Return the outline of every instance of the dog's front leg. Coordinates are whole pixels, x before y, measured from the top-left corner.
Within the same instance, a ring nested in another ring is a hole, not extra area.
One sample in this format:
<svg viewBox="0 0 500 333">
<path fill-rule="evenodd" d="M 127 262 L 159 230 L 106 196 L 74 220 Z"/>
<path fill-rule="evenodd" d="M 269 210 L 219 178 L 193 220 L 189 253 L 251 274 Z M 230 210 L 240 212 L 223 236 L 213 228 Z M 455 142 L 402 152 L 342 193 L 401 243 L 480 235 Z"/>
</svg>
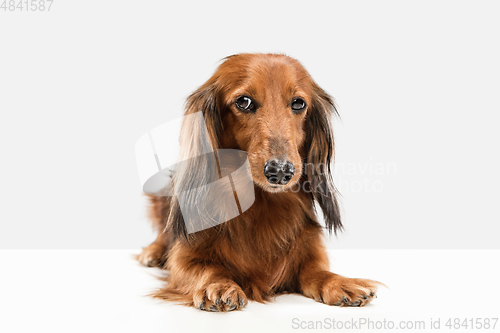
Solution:
<svg viewBox="0 0 500 333">
<path fill-rule="evenodd" d="M 376 296 L 377 287 L 384 284 L 379 282 L 366 279 L 350 278 L 335 274 L 329 271 L 329 265 L 327 255 L 322 245 L 312 249 L 310 258 L 313 258 L 303 265 L 299 274 L 299 278 L 300 290 L 302 294 L 315 300 L 329 305 L 342 306 L 351 306 L 356 307 L 363 306 L 371 302 Z"/>
<path fill-rule="evenodd" d="M 181 299 L 185 299 L 187 304 L 202 310 L 217 312 L 221 312 L 232 311 L 243 307 L 249 302 L 243 290 L 231 277 L 228 271 L 223 267 L 198 256 L 189 249 L 184 248 L 183 250 L 175 246 L 168 261 L 168 266 L 170 273 L 167 286 L 163 289 L 154 294 L 156 297 L 170 300 L 180 299 L 179 295 L 183 295 Z"/>
</svg>

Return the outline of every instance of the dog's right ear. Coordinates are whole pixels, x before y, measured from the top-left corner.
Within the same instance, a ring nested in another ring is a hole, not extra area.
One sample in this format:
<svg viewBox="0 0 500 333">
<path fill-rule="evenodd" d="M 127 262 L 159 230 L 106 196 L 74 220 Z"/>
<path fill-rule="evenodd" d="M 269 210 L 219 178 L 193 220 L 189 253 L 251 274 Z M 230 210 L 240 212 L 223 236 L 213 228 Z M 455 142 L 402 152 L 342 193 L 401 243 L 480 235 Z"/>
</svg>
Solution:
<svg viewBox="0 0 500 333">
<path fill-rule="evenodd" d="M 219 104 L 219 90 L 216 82 L 216 78 L 212 77 L 211 79 L 194 92 L 187 98 L 185 115 L 191 114 L 202 111 L 212 146 L 214 149 L 219 148 L 219 140 L 222 130 L 221 110 Z M 194 129 L 189 128 L 190 124 L 183 125 L 183 131 L 189 131 Z"/>
<path fill-rule="evenodd" d="M 204 158 L 199 157 L 211 151 L 214 151 L 220 147 L 219 140 L 222 130 L 221 110 L 219 104 L 219 90 L 217 86 L 215 77 L 211 79 L 190 95 L 186 102 L 185 116 L 192 115 L 198 112 L 202 112 L 204 118 L 196 117 L 184 117 L 181 129 L 180 142 L 180 169 L 175 171 L 173 179 L 174 191 L 182 191 L 205 185 L 203 182 L 211 173 L 218 170 L 213 170 Z M 175 238 L 184 238 L 189 242 L 189 236 L 187 232 L 184 219 L 176 195 L 171 200 L 170 212 L 167 223 L 167 229 L 173 234 Z M 185 197 L 184 200 L 192 201 L 194 206 L 198 199 L 194 197 Z"/>
</svg>

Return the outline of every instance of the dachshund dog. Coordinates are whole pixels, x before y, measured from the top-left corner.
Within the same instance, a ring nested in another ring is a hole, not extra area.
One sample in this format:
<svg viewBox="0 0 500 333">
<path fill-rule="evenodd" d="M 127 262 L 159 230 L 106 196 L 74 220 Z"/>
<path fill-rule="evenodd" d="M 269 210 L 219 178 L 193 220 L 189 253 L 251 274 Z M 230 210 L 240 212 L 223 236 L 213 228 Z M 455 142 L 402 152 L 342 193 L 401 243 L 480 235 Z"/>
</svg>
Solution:
<svg viewBox="0 0 500 333">
<path fill-rule="evenodd" d="M 255 200 L 252 206 L 240 215 L 215 227 L 191 234 L 187 233 L 176 197 L 151 196 L 150 216 L 158 233 L 157 239 L 137 257 L 144 266 L 155 266 L 169 270 L 165 286 L 152 295 L 157 298 L 174 301 L 208 311 L 224 312 L 242 308 L 251 300 L 263 302 L 280 293 L 298 293 L 322 303 L 339 306 L 364 306 L 372 301 L 380 283 L 372 280 L 345 277 L 329 271 L 329 263 L 323 240 L 323 228 L 315 215 L 315 201 L 319 204 L 324 216 L 326 229 L 331 233 L 342 230 L 340 213 L 330 169 L 334 154 L 334 146 L 331 119 L 337 112 L 331 97 L 315 83 L 303 66 L 296 60 L 284 55 L 274 54 L 239 54 L 225 58 L 212 77 L 189 97 L 186 104 L 186 116 L 202 110 L 212 147 L 219 149 L 238 149 L 247 153 L 253 181 Z M 186 133 L 196 133 L 197 129 L 183 123 L 180 141 L 181 150 L 196 149 L 196 141 L 186 139 Z"/>
</svg>

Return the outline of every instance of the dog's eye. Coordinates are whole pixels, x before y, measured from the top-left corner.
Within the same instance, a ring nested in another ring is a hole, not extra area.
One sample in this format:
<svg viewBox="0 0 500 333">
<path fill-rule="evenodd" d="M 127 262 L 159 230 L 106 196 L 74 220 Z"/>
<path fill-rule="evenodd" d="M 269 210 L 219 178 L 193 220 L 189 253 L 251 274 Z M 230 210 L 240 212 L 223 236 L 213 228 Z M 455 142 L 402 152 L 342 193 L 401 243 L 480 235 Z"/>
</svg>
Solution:
<svg viewBox="0 0 500 333">
<path fill-rule="evenodd" d="M 296 98 L 292 100 L 291 107 L 294 113 L 298 113 L 302 111 L 306 108 L 306 104 L 304 100 L 300 98 Z"/>
<path fill-rule="evenodd" d="M 246 96 L 242 96 L 238 98 L 237 98 L 235 102 L 235 106 L 239 109 L 246 112 L 251 112 L 255 110 L 255 104 L 253 100 L 250 97 Z"/>
</svg>

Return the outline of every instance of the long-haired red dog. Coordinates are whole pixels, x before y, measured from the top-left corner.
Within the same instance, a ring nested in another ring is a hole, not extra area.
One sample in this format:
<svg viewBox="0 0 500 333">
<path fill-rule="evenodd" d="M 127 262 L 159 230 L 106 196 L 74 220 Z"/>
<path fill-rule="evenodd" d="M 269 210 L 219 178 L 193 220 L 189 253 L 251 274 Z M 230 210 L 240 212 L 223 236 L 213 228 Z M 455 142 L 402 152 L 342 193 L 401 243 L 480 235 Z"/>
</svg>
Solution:
<svg viewBox="0 0 500 333">
<path fill-rule="evenodd" d="M 329 305 L 346 306 L 364 306 L 374 298 L 379 283 L 372 280 L 349 278 L 330 272 L 328 259 L 323 242 L 322 228 L 315 215 L 315 200 L 322 209 L 327 229 L 335 232 L 342 229 L 341 220 L 330 168 L 334 152 L 331 118 L 336 111 L 332 98 L 315 83 L 299 62 L 287 56 L 271 54 L 239 54 L 227 58 L 219 67 L 213 76 L 187 99 L 186 115 L 202 111 L 213 148 L 241 149 L 247 152 L 254 184 L 255 202 L 249 209 L 239 216 L 227 222 L 194 234 L 187 234 L 176 197 L 151 197 L 152 206 L 150 213 L 154 226 L 159 232 L 156 240 L 137 257 L 145 266 L 156 266 L 170 270 L 165 287 L 153 294 L 157 298 L 176 301 L 208 311 L 230 311 L 244 307 L 249 299 L 262 302 L 279 293 L 298 293 Z M 181 149 L 193 149 L 192 141 L 186 142 L 181 135 Z M 184 132 L 190 133 L 198 129 L 182 127 Z"/>
</svg>

